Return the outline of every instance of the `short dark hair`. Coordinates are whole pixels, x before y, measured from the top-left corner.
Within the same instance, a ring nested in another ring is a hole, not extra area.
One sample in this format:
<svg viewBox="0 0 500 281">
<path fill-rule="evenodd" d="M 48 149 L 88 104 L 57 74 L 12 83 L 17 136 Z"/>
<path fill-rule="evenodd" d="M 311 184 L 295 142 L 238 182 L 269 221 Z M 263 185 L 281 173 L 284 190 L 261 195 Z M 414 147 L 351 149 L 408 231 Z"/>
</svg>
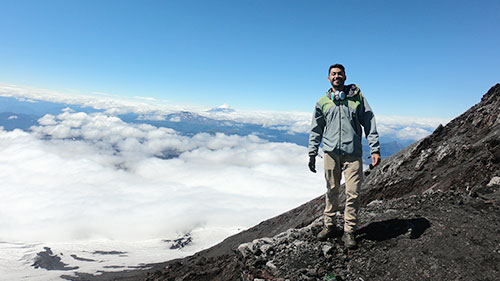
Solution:
<svg viewBox="0 0 500 281">
<path fill-rule="evenodd" d="M 334 64 L 329 67 L 328 75 L 330 75 L 331 69 L 336 68 L 337 68 L 341 69 L 344 73 L 345 75 L 345 67 L 341 64 Z"/>
</svg>

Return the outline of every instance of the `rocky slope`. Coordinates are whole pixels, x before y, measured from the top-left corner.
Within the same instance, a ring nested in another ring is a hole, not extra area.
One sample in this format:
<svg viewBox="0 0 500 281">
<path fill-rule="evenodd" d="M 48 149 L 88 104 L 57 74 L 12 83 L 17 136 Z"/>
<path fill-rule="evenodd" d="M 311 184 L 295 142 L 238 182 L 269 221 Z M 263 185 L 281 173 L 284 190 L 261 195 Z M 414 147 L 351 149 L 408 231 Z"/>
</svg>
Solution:
<svg viewBox="0 0 500 281">
<path fill-rule="evenodd" d="M 362 208 L 360 214 L 360 229 L 356 232 L 360 249 L 347 252 L 338 238 L 319 243 L 315 238 L 321 227 L 320 218 L 324 204 L 321 196 L 293 210 L 264 222 L 248 230 L 228 238 L 216 246 L 186 258 L 155 265 L 150 270 L 107 274 L 96 276 L 80 276 L 86 280 L 286 280 L 496 280 L 500 275 L 500 83 L 488 90 L 479 103 L 446 125 L 440 127 L 431 135 L 389 158 L 368 174 L 362 188 Z"/>
</svg>

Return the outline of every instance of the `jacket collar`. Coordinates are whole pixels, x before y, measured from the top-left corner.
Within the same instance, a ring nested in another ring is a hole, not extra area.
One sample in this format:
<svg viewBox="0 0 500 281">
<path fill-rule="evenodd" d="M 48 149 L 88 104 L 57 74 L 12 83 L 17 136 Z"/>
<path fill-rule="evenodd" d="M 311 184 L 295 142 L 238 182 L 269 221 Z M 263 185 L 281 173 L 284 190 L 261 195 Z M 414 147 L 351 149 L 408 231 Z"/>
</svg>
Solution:
<svg viewBox="0 0 500 281">
<path fill-rule="evenodd" d="M 347 98 L 353 97 L 359 93 L 359 87 L 355 84 L 349 84 L 344 86 L 344 91 L 346 95 L 346 99 Z M 332 88 L 329 88 L 326 94 L 327 94 L 328 98 L 331 99 L 332 99 L 333 92 Z"/>
</svg>

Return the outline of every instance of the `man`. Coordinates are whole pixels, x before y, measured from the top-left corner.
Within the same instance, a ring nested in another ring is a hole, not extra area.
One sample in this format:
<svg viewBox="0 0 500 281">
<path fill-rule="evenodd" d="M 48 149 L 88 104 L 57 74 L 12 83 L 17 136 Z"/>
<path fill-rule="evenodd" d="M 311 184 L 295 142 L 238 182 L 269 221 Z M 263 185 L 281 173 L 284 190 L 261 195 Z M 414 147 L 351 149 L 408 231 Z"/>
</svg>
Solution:
<svg viewBox="0 0 500 281">
<path fill-rule="evenodd" d="M 325 177 L 327 185 L 326 202 L 324 213 L 324 228 L 317 236 L 322 242 L 340 232 L 335 225 L 335 216 L 339 206 L 339 193 L 342 171 L 344 172 L 345 182 L 346 201 L 344 213 L 344 234 L 342 238 L 347 248 L 356 248 L 357 244 L 354 235 L 358 220 L 360 186 L 363 180 L 362 159 L 362 126 L 370 147 L 372 165 L 376 166 L 381 162 L 380 148 L 374 115 L 366 99 L 362 94 L 358 86 L 354 84 L 345 85 L 346 75 L 344 66 L 340 64 L 330 66 L 328 79 L 332 86 L 327 92 L 317 103 L 313 115 L 309 143 L 309 167 L 312 172 L 316 172 L 315 161 L 321 141 L 323 141 Z"/>
</svg>

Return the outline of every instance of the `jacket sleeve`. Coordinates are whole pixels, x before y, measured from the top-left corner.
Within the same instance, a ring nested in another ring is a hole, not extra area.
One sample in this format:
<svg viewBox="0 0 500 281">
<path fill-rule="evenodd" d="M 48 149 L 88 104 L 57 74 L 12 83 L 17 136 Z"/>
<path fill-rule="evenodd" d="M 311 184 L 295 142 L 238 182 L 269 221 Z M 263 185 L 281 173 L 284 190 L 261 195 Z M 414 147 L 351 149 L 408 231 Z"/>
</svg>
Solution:
<svg viewBox="0 0 500 281">
<path fill-rule="evenodd" d="M 312 117 L 311 128 L 309 139 L 309 156 L 315 156 L 318 154 L 318 150 L 321 142 L 326 122 L 322 111 L 321 104 L 317 103 Z"/>
<path fill-rule="evenodd" d="M 364 129 L 365 135 L 369 145 L 370 149 L 370 155 L 375 153 L 380 154 L 380 150 L 379 135 L 376 128 L 376 123 L 374 114 L 365 97 L 362 94 L 363 104 L 361 115 L 361 122 Z"/>
</svg>

